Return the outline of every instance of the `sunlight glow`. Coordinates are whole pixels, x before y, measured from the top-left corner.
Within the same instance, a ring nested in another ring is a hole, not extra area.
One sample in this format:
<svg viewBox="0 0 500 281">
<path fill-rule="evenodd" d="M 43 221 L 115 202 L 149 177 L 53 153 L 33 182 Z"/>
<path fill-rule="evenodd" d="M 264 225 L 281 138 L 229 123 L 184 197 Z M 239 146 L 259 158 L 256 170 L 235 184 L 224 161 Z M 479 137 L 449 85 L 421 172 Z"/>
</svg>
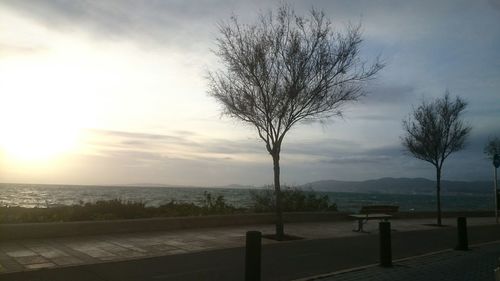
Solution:
<svg viewBox="0 0 500 281">
<path fill-rule="evenodd" d="M 8 66 L 8 71 L 1 71 L 1 75 L 5 78 L 2 83 L 2 90 L 5 94 L 0 95 L 0 103 L 2 107 L 0 114 L 0 145 L 9 159 L 25 161 L 46 161 L 76 147 L 79 133 L 84 116 L 76 100 L 72 100 L 74 90 L 72 86 L 74 80 L 72 71 L 53 63 L 41 60 L 34 64 L 19 62 Z"/>
<path fill-rule="evenodd" d="M 47 164 L 65 153 L 75 150 L 78 146 L 80 131 L 90 118 L 85 108 L 92 99 L 92 94 L 84 95 L 92 89 L 87 84 L 82 82 L 88 69 L 85 64 L 85 56 L 74 56 L 82 51 L 74 48 L 78 42 L 64 39 L 44 27 L 29 20 L 22 19 L 14 14 L 2 12 L 0 21 L 1 39 L 10 44 L 9 52 L 0 57 L 0 75 L 1 79 L 0 88 L 0 149 L 4 159 L 8 162 L 21 164 L 27 166 L 34 164 L 41 165 Z M 16 31 L 9 27 L 16 26 Z"/>
</svg>

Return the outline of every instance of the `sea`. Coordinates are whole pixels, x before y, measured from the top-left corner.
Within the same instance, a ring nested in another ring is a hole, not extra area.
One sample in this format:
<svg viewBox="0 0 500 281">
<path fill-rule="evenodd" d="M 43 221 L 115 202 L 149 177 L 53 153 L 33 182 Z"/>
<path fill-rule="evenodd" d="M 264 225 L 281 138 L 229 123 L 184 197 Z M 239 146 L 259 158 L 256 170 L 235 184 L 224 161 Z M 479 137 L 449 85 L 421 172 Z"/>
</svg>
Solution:
<svg viewBox="0 0 500 281">
<path fill-rule="evenodd" d="M 238 207 L 251 207 L 251 192 L 258 192 L 258 189 L 229 188 L 172 187 L 109 186 L 68 185 L 0 183 L 0 206 L 16 206 L 32 208 L 44 208 L 63 205 L 71 205 L 102 200 L 119 199 L 125 201 L 143 202 L 148 206 L 158 206 L 168 203 L 173 200 L 177 202 L 189 202 L 199 204 L 204 197 L 204 192 L 208 192 L 214 196 L 222 195 L 226 202 Z M 336 203 L 339 211 L 352 212 L 359 210 L 361 206 L 375 204 L 388 204 L 400 206 L 400 211 L 434 211 L 436 207 L 436 196 L 431 194 L 394 194 L 372 193 L 356 193 L 313 191 L 306 189 L 305 192 L 313 192 L 321 196 L 327 195 L 331 203 Z M 494 195 L 478 194 L 476 195 L 441 195 L 443 211 L 465 211 L 488 210 L 494 209 Z"/>
</svg>

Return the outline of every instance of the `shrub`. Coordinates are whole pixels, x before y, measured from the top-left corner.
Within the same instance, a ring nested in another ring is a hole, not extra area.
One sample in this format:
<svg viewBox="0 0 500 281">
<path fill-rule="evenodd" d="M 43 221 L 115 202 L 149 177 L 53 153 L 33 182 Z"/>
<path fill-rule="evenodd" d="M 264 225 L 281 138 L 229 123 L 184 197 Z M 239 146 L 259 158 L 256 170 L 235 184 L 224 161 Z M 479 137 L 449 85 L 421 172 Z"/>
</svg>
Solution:
<svg viewBox="0 0 500 281">
<path fill-rule="evenodd" d="M 297 188 L 293 188 L 285 186 L 282 190 L 282 203 L 283 211 L 288 212 L 313 211 L 337 211 L 337 207 L 335 203 L 331 203 L 327 195 L 320 196 L 312 190 L 306 191 Z M 275 210 L 275 190 L 271 187 L 262 190 L 250 191 L 253 212 L 271 212 Z"/>
<path fill-rule="evenodd" d="M 125 201 L 118 199 L 87 202 L 80 201 L 78 205 L 66 206 L 59 206 L 43 208 L 31 208 L 0 206 L 0 223 L 47 222 L 122 219 L 129 219 L 159 217 L 193 216 L 242 213 L 250 211 L 259 212 L 269 212 L 274 211 L 274 192 L 270 188 L 251 192 L 252 207 L 248 209 L 238 208 L 226 202 L 223 196 L 214 196 L 206 191 L 203 197 L 197 204 L 172 201 L 157 207 L 147 207 L 145 203 L 141 202 Z M 286 188 L 283 192 L 283 203 L 284 211 L 290 212 L 297 211 L 336 211 L 336 204 L 330 204 L 328 196 L 319 196 L 312 191 L 303 191 L 298 189 Z"/>
<path fill-rule="evenodd" d="M 212 196 L 209 192 L 205 191 L 204 193 L 204 197 L 201 201 L 201 207 L 204 214 L 224 214 L 233 213 L 238 209 L 233 206 L 227 203 L 222 195 L 220 195 L 214 198 Z"/>
<path fill-rule="evenodd" d="M 204 197 L 199 204 L 177 202 L 173 200 L 158 207 L 148 207 L 142 202 L 124 201 L 119 199 L 107 200 L 103 200 L 85 203 L 82 201 L 75 205 L 69 206 L 60 206 L 44 208 L 35 208 L 13 207 L 4 206 L 0 207 L 0 223 L 41 222 L 52 222 L 73 221 L 96 220 L 123 219 L 129 219 L 159 217 L 190 216 L 238 213 L 246 210 L 234 207 L 226 202 L 223 196 L 213 197 L 210 193 L 205 192 Z"/>
</svg>

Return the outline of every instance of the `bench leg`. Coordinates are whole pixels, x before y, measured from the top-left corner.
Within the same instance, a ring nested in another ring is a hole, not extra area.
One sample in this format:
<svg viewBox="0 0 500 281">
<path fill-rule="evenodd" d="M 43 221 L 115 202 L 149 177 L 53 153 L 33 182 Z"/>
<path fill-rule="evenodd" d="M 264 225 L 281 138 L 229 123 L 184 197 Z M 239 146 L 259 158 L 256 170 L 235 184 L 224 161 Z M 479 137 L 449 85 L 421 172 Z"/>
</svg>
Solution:
<svg viewBox="0 0 500 281">
<path fill-rule="evenodd" d="M 363 225 L 368 222 L 368 220 L 360 219 L 358 219 L 358 228 L 353 230 L 355 232 L 366 233 L 370 233 L 368 232 L 363 230 Z"/>
</svg>

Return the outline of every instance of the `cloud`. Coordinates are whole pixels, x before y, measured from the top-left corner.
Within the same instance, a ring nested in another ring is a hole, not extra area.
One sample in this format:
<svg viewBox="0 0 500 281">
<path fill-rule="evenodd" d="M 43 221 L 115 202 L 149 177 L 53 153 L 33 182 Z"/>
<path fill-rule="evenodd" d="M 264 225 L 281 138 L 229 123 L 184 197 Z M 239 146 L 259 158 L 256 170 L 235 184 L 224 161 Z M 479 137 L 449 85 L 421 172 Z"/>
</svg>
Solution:
<svg viewBox="0 0 500 281">
<path fill-rule="evenodd" d="M 358 155 L 356 156 L 351 156 L 335 157 L 328 160 L 326 160 L 320 161 L 325 163 L 340 164 L 364 164 L 368 163 L 372 164 L 377 163 L 382 163 L 386 162 L 392 158 L 390 156 L 382 155 Z"/>
<path fill-rule="evenodd" d="M 92 106 L 103 107 L 103 114 L 117 114 L 112 117 L 123 122 L 107 122 L 100 119 L 98 124 L 112 129 L 111 123 L 122 130 L 89 130 L 82 162 L 75 161 L 75 175 L 82 170 L 88 179 L 98 174 L 104 183 L 119 180 L 142 182 L 146 179 L 167 183 L 239 183 L 258 184 L 271 182 L 272 165 L 263 143 L 255 134 L 221 122 L 207 100 L 201 99 L 204 94 L 201 72 L 202 64 L 215 58 L 209 51 L 217 35 L 217 21 L 228 19 L 233 12 L 247 22 L 255 20 L 257 13 L 277 6 L 279 2 L 257 1 L 135 1 L 131 0 L 81 1 L 47 0 L 31 1 L 5 0 L 0 2 L 1 14 L 20 19 L 31 27 L 15 41 L 18 29 L 0 42 L 1 59 L 14 54 L 22 58 L 45 51 L 56 45 L 64 49 L 64 42 L 75 40 L 75 45 L 85 44 L 100 57 L 92 62 L 91 73 L 100 73 L 92 68 L 108 57 L 110 66 L 119 61 L 118 67 L 130 69 L 130 74 L 115 82 L 124 88 L 107 89 L 99 98 L 109 95 L 110 103 L 93 102 Z M 468 148 L 451 156 L 445 164 L 445 177 L 456 179 L 482 179 L 490 177 L 491 167 L 482 157 L 482 147 L 488 136 L 500 134 L 498 91 L 500 87 L 500 29 L 491 27 L 500 26 L 500 0 L 470 1 L 335 1 L 293 1 L 298 13 L 304 13 L 313 6 L 324 10 L 339 30 L 349 21 L 363 23 L 364 43 L 361 53 L 368 61 L 381 54 L 388 64 L 377 80 L 367 85 L 368 95 L 358 103 L 346 106 L 345 119 L 321 130 L 316 122 L 299 128 L 286 137 L 282 151 L 283 180 L 287 182 L 304 182 L 327 178 L 346 179 L 373 178 L 385 176 L 434 177 L 432 166 L 402 153 L 398 138 L 401 133 L 401 121 L 415 105 L 425 98 L 441 96 L 446 88 L 469 101 L 468 112 L 465 117 L 474 127 Z M 9 25 L 5 17 L 1 17 L 7 30 L 20 25 Z M 114 73 L 112 67 L 104 69 L 103 74 Z M 106 54 L 125 54 L 111 58 Z M 54 56 L 58 57 L 57 48 L 53 48 Z M 146 82 L 138 81 L 141 73 Z M 130 45 L 140 46 L 130 51 Z"/>
<path fill-rule="evenodd" d="M 39 46 L 20 45 L 10 44 L 4 42 L 0 42 L 0 57 L 6 57 L 12 55 L 24 55 L 22 56 L 30 55 L 45 51 L 47 50 L 45 47 Z"/>
<path fill-rule="evenodd" d="M 196 50 L 201 47 L 205 53 L 205 43 L 199 43 L 212 39 L 216 27 L 217 21 L 228 18 L 236 7 L 249 6 L 244 2 L 236 3 L 230 3 L 223 1 L 198 2 L 177 0 L 171 1 L 135 1 L 131 0 L 83 1 L 48 0 L 34 1 L 24 1 L 6 0 L 3 4 L 29 17 L 36 19 L 42 24 L 52 29 L 57 29 L 63 32 L 72 32 L 80 30 L 86 31 L 102 40 L 127 40 L 150 47 L 175 47 L 175 48 Z"/>
<path fill-rule="evenodd" d="M 179 141 L 184 140 L 182 137 L 169 135 L 159 134 L 139 133 L 133 132 L 119 131 L 111 130 L 89 129 L 88 131 L 98 134 L 102 135 L 107 136 L 121 137 L 131 139 L 139 139 L 154 140 L 158 140 Z"/>
<path fill-rule="evenodd" d="M 381 104 L 385 105 L 395 103 L 397 104 L 406 103 L 415 95 L 415 87 L 410 85 L 397 85 L 393 84 L 387 85 L 378 85 L 376 84 L 368 89 L 369 93 L 362 99 L 362 103 L 369 103 L 373 105 Z"/>
<path fill-rule="evenodd" d="M 252 141 L 247 139 L 239 140 L 232 140 L 204 137 L 197 133 L 189 131 L 176 131 L 176 135 L 155 134 L 108 130 L 102 130 L 90 129 L 87 144 L 94 147 L 94 150 L 100 155 L 108 157 L 114 157 L 122 159 L 128 156 L 132 159 L 139 159 L 151 161 L 160 161 L 164 159 L 189 159 L 199 161 L 223 161 L 235 159 L 235 155 L 239 155 L 240 161 L 249 155 L 263 155 L 268 154 L 259 140 Z"/>
</svg>

